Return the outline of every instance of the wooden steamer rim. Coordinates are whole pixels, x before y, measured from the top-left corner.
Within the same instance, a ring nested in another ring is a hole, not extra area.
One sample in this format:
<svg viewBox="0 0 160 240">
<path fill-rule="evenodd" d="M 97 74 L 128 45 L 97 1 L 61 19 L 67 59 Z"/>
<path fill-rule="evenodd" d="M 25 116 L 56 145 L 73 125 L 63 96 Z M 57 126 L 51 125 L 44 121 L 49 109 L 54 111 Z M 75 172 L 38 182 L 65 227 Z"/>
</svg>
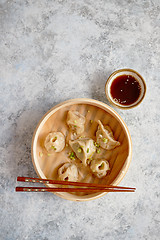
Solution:
<svg viewBox="0 0 160 240">
<path fill-rule="evenodd" d="M 36 147 L 37 141 L 40 131 L 41 128 L 48 119 L 57 111 L 64 107 L 66 107 L 75 104 L 85 104 L 92 105 L 96 107 L 100 108 L 108 113 L 113 117 L 116 118 L 116 119 L 123 128 L 127 137 L 128 143 L 128 156 L 125 161 L 119 173 L 112 183 L 112 185 L 118 185 L 120 182 L 124 177 L 129 167 L 132 157 L 132 143 L 130 134 L 127 126 L 118 113 L 106 104 L 99 101 L 93 99 L 83 98 L 79 98 L 75 99 L 71 99 L 58 104 L 52 108 L 42 117 L 37 126 L 34 132 L 32 139 L 31 152 L 32 162 L 36 172 L 39 178 L 47 179 L 40 167 L 38 160 L 36 156 Z M 54 193 L 58 196 L 64 199 L 70 200 L 73 201 L 87 201 L 96 199 L 103 196 L 107 194 L 108 193 L 96 193 L 89 195 L 82 196 L 78 196 L 67 193 Z M 47 185 L 45 186 L 51 186 L 49 185 L 45 184 Z"/>
</svg>

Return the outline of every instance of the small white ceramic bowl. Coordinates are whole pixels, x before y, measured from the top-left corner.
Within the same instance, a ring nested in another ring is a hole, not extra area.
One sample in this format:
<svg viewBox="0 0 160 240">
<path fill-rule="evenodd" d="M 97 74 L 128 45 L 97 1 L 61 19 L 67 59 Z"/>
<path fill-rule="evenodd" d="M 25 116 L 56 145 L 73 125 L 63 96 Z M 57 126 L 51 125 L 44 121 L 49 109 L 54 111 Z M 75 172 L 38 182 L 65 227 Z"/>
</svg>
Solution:
<svg viewBox="0 0 160 240">
<path fill-rule="evenodd" d="M 132 69 L 119 69 L 121 70 L 117 70 L 110 75 L 106 83 L 105 87 L 105 91 L 107 98 L 111 104 L 119 108 L 124 109 L 129 109 L 134 107 L 140 104 L 144 97 L 146 92 L 146 85 L 144 80 L 141 75 L 134 70 Z M 117 77 L 121 76 L 123 75 L 127 75 L 131 76 L 135 78 L 139 84 L 141 88 L 141 91 L 139 96 L 137 100 L 133 103 L 129 105 L 123 105 L 119 103 L 120 102 L 114 100 L 111 94 L 111 86 L 113 82 Z"/>
</svg>

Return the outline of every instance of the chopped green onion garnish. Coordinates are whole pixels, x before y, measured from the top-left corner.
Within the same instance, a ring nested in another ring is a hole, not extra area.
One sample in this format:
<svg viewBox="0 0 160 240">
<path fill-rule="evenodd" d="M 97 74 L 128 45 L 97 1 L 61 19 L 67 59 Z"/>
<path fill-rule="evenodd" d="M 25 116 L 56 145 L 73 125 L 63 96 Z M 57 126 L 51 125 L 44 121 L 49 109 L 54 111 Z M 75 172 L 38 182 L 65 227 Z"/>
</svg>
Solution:
<svg viewBox="0 0 160 240">
<path fill-rule="evenodd" d="M 40 151 L 39 156 L 42 157 L 43 155 L 42 151 L 41 153 Z"/>
<path fill-rule="evenodd" d="M 69 154 L 69 158 L 73 160 L 75 160 L 75 157 L 74 152 L 70 152 Z"/>
<path fill-rule="evenodd" d="M 77 123 L 76 119 L 75 121 L 74 119 L 74 123 Z"/>
<path fill-rule="evenodd" d="M 55 136 L 55 139 L 57 139 L 57 136 Z"/>
<path fill-rule="evenodd" d="M 52 155 L 48 153 L 47 155 L 49 156 Z"/>
<path fill-rule="evenodd" d="M 77 126 L 78 125 L 74 125 L 75 129 Z"/>
<path fill-rule="evenodd" d="M 55 150 L 56 150 L 56 147 L 52 146 L 51 148 Z"/>
<path fill-rule="evenodd" d="M 100 149 L 97 149 L 97 153 L 100 153 Z"/>
<path fill-rule="evenodd" d="M 87 153 L 89 153 L 89 148 L 87 148 Z"/>
<path fill-rule="evenodd" d="M 74 156 L 74 153 L 72 151 L 70 155 L 73 156 Z"/>
<path fill-rule="evenodd" d="M 82 152 L 82 149 L 80 148 L 79 147 L 77 151 L 80 153 Z"/>
<path fill-rule="evenodd" d="M 108 139 L 104 138 L 103 137 L 103 142 L 106 143 L 108 142 Z"/>
<path fill-rule="evenodd" d="M 101 146 L 96 142 L 94 142 L 94 145 L 98 148 Z"/>
</svg>

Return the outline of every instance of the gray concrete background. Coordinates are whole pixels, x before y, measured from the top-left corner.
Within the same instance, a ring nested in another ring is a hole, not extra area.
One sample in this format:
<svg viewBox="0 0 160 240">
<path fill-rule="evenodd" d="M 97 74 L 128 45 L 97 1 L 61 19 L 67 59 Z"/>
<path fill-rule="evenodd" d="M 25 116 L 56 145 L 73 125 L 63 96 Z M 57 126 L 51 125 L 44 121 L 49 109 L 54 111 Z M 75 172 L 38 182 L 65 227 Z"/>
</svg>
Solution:
<svg viewBox="0 0 160 240">
<path fill-rule="evenodd" d="M 159 239 L 160 229 L 160 147 L 159 143 L 160 137 L 160 114 L 159 110 L 160 94 L 160 0 L 154 0 L 111 0 L 54 1 L 40 0 L 30 1 L 24 0 L 10 1 L 0 0 L 0 23 L 0 85 L 0 124 L 1 128 L 0 149 L 0 181 L 1 185 L 0 192 L 0 202 L 1 206 L 0 217 L 0 239 L 4 240 L 64 240 L 90 240 L 153 239 Z M 93 98 L 108 103 L 105 96 L 104 87 L 107 78 L 114 70 L 125 67 L 132 68 L 138 71 L 146 80 L 147 88 L 147 94 L 141 105 L 131 110 L 124 111 L 116 109 L 125 121 L 131 133 L 133 144 L 133 158 L 129 170 L 120 185 L 137 187 L 136 193 L 120 194 L 112 193 L 93 201 L 81 203 L 66 201 L 50 193 L 40 194 L 15 193 L 16 177 L 20 175 L 37 177 L 32 165 L 30 149 L 32 135 L 37 123 L 44 113 L 56 104 L 67 99 L 79 97 Z"/>
</svg>

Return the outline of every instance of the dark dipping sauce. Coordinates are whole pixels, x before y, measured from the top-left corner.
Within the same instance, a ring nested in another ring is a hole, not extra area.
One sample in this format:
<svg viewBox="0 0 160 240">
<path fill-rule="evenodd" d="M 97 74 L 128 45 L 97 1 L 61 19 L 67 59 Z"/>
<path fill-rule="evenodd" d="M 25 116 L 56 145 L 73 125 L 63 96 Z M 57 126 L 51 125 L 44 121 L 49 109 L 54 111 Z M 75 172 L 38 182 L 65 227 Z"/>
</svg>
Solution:
<svg viewBox="0 0 160 240">
<path fill-rule="evenodd" d="M 122 105 L 130 105 L 136 102 L 139 97 L 141 92 L 141 88 L 139 83 L 138 82 L 133 76 L 129 75 L 121 75 L 114 79 L 111 85 L 111 94 L 114 100 Z"/>
</svg>

